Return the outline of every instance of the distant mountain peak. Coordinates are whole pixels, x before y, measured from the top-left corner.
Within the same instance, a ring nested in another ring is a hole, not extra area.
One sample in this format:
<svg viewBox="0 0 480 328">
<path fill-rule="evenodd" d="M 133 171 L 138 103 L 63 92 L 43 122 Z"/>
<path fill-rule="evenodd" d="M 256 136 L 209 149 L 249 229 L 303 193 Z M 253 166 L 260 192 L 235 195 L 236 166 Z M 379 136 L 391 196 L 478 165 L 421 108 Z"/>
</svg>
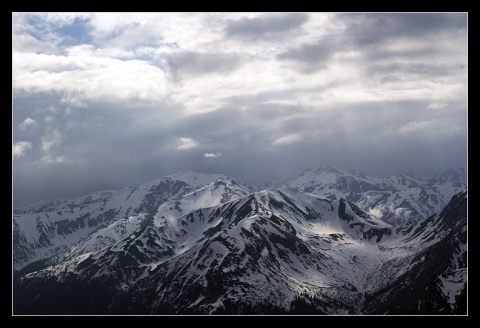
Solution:
<svg viewBox="0 0 480 328">
<path fill-rule="evenodd" d="M 455 167 L 453 168 L 449 168 L 442 172 L 438 174 L 436 174 L 432 180 L 437 182 L 444 183 L 450 182 L 451 183 L 466 183 L 466 179 L 467 179 L 466 173 L 464 169 L 459 167 Z"/>
<path fill-rule="evenodd" d="M 198 188 L 205 185 L 218 180 L 232 180 L 234 179 L 224 174 L 202 173 L 190 170 L 184 170 L 165 176 L 169 178 L 182 181 L 188 184 L 194 188 Z"/>
</svg>

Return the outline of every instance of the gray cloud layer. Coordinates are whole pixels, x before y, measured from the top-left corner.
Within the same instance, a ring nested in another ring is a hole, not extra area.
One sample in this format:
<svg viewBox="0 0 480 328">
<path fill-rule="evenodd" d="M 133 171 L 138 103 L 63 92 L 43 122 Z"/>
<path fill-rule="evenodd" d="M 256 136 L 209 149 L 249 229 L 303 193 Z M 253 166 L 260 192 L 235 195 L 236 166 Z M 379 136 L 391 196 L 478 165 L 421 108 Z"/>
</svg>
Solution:
<svg viewBox="0 0 480 328">
<path fill-rule="evenodd" d="M 467 90 L 468 76 L 466 14 L 287 14 L 144 14 L 140 13 L 84 14 L 13 14 L 13 131 L 12 146 L 14 207 L 24 206 L 34 202 L 81 195 L 88 192 L 121 187 L 150 180 L 183 169 L 222 173 L 250 182 L 267 178 L 278 179 L 310 167 L 325 165 L 362 170 L 368 174 L 387 175 L 414 169 L 419 173 L 431 173 L 453 166 L 467 166 Z"/>
<path fill-rule="evenodd" d="M 329 61 L 339 47 L 329 38 L 318 41 L 320 42 L 313 44 L 304 44 L 297 48 L 290 49 L 287 51 L 279 54 L 277 58 L 281 60 L 292 60 L 299 64 L 299 68 L 306 73 L 310 73 L 322 69 L 326 68 Z"/>
<path fill-rule="evenodd" d="M 254 39 L 256 39 L 270 36 L 272 34 L 276 34 L 285 32 L 289 30 L 297 28 L 308 20 L 308 15 L 301 13 L 291 13 L 289 14 L 274 14 L 262 17 L 248 18 L 246 17 L 231 21 L 225 28 L 225 30 L 228 36 L 239 36 Z"/>
<path fill-rule="evenodd" d="M 390 41 L 388 39 L 407 36 L 416 38 L 431 34 L 435 35 L 444 31 L 466 30 L 467 26 L 467 13 L 420 13 L 404 14 L 392 13 L 390 14 L 341 14 L 337 17 L 346 23 L 347 27 L 346 32 L 355 43 L 360 46 L 368 46 Z"/>
<path fill-rule="evenodd" d="M 174 77 L 183 76 L 216 73 L 218 74 L 227 73 L 236 69 L 241 65 L 241 59 L 240 55 L 230 54 L 200 53 L 187 51 L 183 52 L 169 54 L 165 56 Z"/>
</svg>

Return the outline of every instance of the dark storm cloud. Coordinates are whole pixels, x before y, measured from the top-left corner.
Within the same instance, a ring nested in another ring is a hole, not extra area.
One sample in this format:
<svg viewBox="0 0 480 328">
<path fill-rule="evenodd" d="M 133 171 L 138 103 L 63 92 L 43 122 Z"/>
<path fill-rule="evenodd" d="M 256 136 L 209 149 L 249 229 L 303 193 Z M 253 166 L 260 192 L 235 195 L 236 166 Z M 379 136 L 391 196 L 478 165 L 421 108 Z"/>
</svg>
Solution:
<svg viewBox="0 0 480 328">
<path fill-rule="evenodd" d="M 133 112 L 147 114 L 151 112 L 151 108 L 136 108 L 90 103 L 88 108 L 71 108 L 60 101 L 61 96 L 49 95 L 38 95 L 16 99 L 15 104 L 17 109 L 13 118 L 13 143 L 25 140 L 33 144 L 21 159 L 13 158 L 14 207 L 23 206 L 30 203 L 58 198 L 78 196 L 90 191 L 117 188 L 154 178 L 171 171 L 178 163 L 170 160 L 167 151 L 182 133 L 176 134 L 169 128 L 168 114 L 163 115 L 164 121 L 163 125 L 150 126 L 131 118 Z M 32 117 L 39 124 L 33 129 L 20 130 L 19 124 L 26 117 Z M 43 141 L 50 141 L 53 145 L 46 150 L 42 146 Z M 162 166 L 171 170 L 161 171 Z"/>
<path fill-rule="evenodd" d="M 455 118 L 454 113 L 447 110 L 440 114 L 439 122 L 430 123 L 429 113 L 422 110 L 427 104 L 420 102 L 399 102 L 389 104 L 390 112 L 386 113 L 383 104 L 368 103 L 333 108 L 329 111 L 310 113 L 305 109 L 289 106 L 261 105 L 244 114 L 233 108 L 200 115 L 178 125 L 175 129 L 192 131 L 192 137 L 201 140 L 213 147 L 212 151 L 222 152 L 222 165 L 231 161 L 228 171 L 231 175 L 238 176 L 240 171 L 250 172 L 248 177 L 246 173 L 241 176 L 246 179 L 260 178 L 265 174 L 271 176 L 268 168 L 275 167 L 275 171 L 287 176 L 297 169 L 326 164 L 347 168 L 358 168 L 370 174 L 393 174 L 404 165 L 419 166 L 419 162 L 435 160 L 436 164 L 432 164 L 432 169 L 437 166 L 459 165 L 462 157 L 449 157 L 449 151 L 442 151 L 440 147 L 431 147 L 432 140 L 443 140 L 450 145 L 448 130 L 449 126 L 466 124 L 459 118 Z M 304 142 L 276 147 L 272 142 L 274 138 L 291 133 L 300 133 L 305 135 Z M 454 134 L 457 141 L 466 140 L 466 133 L 460 132 Z M 403 123 L 391 127 L 391 123 L 399 120 Z M 447 126 L 442 125 L 443 116 Z M 416 146 L 410 147 L 410 142 Z M 423 170 L 429 167 L 425 164 Z"/>
<path fill-rule="evenodd" d="M 257 39 L 266 37 L 272 34 L 276 34 L 285 32 L 299 27 L 308 20 L 308 15 L 301 13 L 290 13 L 288 14 L 278 14 L 252 18 L 243 18 L 229 22 L 225 29 L 227 36 L 233 36 L 244 37 L 252 39 Z"/>
<path fill-rule="evenodd" d="M 241 56 L 234 54 L 226 54 L 202 53 L 187 51 L 173 54 L 169 54 L 165 56 L 172 73 L 174 77 L 177 77 L 187 75 L 199 75 L 213 73 L 226 73 L 238 69 L 242 62 Z"/>
<path fill-rule="evenodd" d="M 325 165 L 346 169 L 355 168 L 372 175 L 386 175 L 399 173 L 408 168 L 415 168 L 418 172 L 431 173 L 452 166 L 466 166 L 465 148 L 453 149 L 455 144 L 466 144 L 466 134 L 462 132 L 451 137 L 439 128 L 434 135 L 427 126 L 423 128 L 418 124 L 419 129 L 403 133 L 399 130 L 402 126 L 397 126 L 391 135 L 375 132 L 382 131 L 388 117 L 380 104 L 366 104 L 360 108 L 357 106 L 337 108 L 335 114 L 327 113 L 306 119 L 293 119 L 279 127 L 284 133 L 297 132 L 306 133 L 306 138 L 301 142 L 277 147 L 263 143 L 256 144 L 238 139 L 233 151 L 222 152 L 224 161 L 231 164 L 226 166 L 229 174 L 242 179 L 256 181 L 266 178 L 276 178 L 287 177 L 303 169 Z M 425 104 L 405 104 L 397 104 L 396 117 L 410 117 L 410 122 L 404 122 L 404 126 L 410 126 L 418 120 L 418 109 Z M 432 141 L 438 138 L 438 143 Z"/>
<path fill-rule="evenodd" d="M 429 121 L 428 112 L 418 110 L 427 107 L 425 103 L 401 102 L 389 105 L 390 112 L 385 114 L 384 105 L 372 103 L 352 106 L 333 107 L 328 111 L 313 113 L 302 107 L 270 104 L 255 106 L 249 111 L 243 111 L 233 106 L 216 111 L 192 116 L 187 119 L 174 119 L 168 123 L 159 121 L 157 125 L 149 128 L 129 122 L 128 110 L 120 108 L 114 110 L 97 108 L 95 114 L 87 109 L 78 109 L 77 115 L 59 110 L 55 126 L 62 135 L 62 142 L 58 151 L 72 161 L 55 165 L 44 165 L 40 163 L 30 166 L 20 161 L 14 163 L 14 205 L 19 206 L 42 200 L 78 196 L 94 190 L 114 189 L 156 178 L 183 169 L 192 169 L 203 172 L 224 173 L 239 179 L 252 182 L 268 178 L 275 179 L 289 176 L 305 168 L 326 165 L 347 169 L 355 168 L 370 174 L 393 174 L 406 167 L 415 167 L 417 171 L 447 167 L 461 164 L 465 149 L 453 149 L 455 144 L 466 142 L 466 134 L 461 132 L 452 138 L 447 134 L 447 127 L 432 130 L 430 126 L 421 124 Z M 190 150 L 182 151 L 173 146 L 177 139 L 186 136 L 198 141 L 200 145 Z M 278 145 L 272 143 L 275 139 L 293 133 L 301 133 L 304 137 L 302 142 Z M 450 124 L 462 125 L 449 110 L 443 109 L 439 116 L 445 116 Z M 71 127 L 66 134 L 65 128 L 72 115 L 84 124 Z M 32 161 L 42 155 L 37 144 L 37 153 L 26 154 Z M 204 157 L 204 153 L 222 153 L 221 157 L 213 159 Z M 436 143 L 444 144 L 445 149 Z M 45 135 L 39 132 L 38 137 Z"/>
</svg>

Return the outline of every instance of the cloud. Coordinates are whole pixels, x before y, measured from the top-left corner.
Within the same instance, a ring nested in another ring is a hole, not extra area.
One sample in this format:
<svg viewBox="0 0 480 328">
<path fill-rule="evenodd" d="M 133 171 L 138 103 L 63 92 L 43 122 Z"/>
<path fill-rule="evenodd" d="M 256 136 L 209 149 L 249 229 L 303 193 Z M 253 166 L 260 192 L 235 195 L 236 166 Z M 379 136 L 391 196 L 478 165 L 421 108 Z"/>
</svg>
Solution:
<svg viewBox="0 0 480 328">
<path fill-rule="evenodd" d="M 286 145 L 302 141 L 303 140 L 303 136 L 300 134 L 297 133 L 293 134 L 289 134 L 280 138 L 276 139 L 273 143 L 273 144 L 278 145 Z"/>
<path fill-rule="evenodd" d="M 195 140 L 191 138 L 185 137 L 181 137 L 180 139 L 181 145 L 177 146 L 177 149 L 186 150 L 188 150 L 197 147 L 199 143 Z"/>
<path fill-rule="evenodd" d="M 32 148 L 32 143 L 30 142 L 24 141 L 20 141 L 15 143 L 12 145 L 12 156 L 15 158 L 21 158 L 27 150 Z"/>
<path fill-rule="evenodd" d="M 19 51 L 39 51 L 43 53 L 54 54 L 59 52 L 58 47 L 51 43 L 45 42 L 38 40 L 32 36 L 27 34 L 17 34 L 12 40 L 12 49 Z"/>
<path fill-rule="evenodd" d="M 153 102 L 161 100 L 166 96 L 167 76 L 164 70 L 146 61 L 134 59 L 130 60 L 123 60 L 111 58 L 96 54 L 94 46 L 89 45 L 68 47 L 68 56 L 38 54 L 40 53 L 14 52 L 13 57 L 13 87 L 14 93 L 19 92 L 35 93 L 52 92 L 62 95 L 61 103 L 77 107 L 87 107 L 88 103 L 94 101 L 112 102 L 139 101 Z"/>
<path fill-rule="evenodd" d="M 73 90 L 64 90 L 63 93 L 62 97 L 60 100 L 61 103 L 72 106 L 73 107 L 79 108 L 83 108 L 88 107 L 87 102 L 88 95 L 82 92 L 78 92 Z"/>
<path fill-rule="evenodd" d="M 272 14 L 259 17 L 250 18 L 246 17 L 231 21 L 225 28 L 226 34 L 229 36 L 238 36 L 253 39 L 263 38 L 269 35 L 283 33 L 299 27 L 308 20 L 308 15 L 303 13 L 289 13 L 285 14 Z"/>
<path fill-rule="evenodd" d="M 277 58 L 281 60 L 291 60 L 304 65 L 302 68 L 304 72 L 310 72 L 325 68 L 329 60 L 335 52 L 337 47 L 333 42 L 327 39 L 328 40 L 323 40 L 313 44 L 304 44 L 297 48 L 287 50 L 287 51 L 279 54 Z"/>
<path fill-rule="evenodd" d="M 35 163 L 45 164 L 49 164 L 60 163 L 69 162 L 69 160 L 64 156 L 54 156 L 46 155 L 44 156 L 43 156 L 37 161 Z"/>
<path fill-rule="evenodd" d="M 467 151 L 468 59 L 467 14 L 357 14 L 309 13 L 12 13 L 12 81 L 13 103 L 12 130 L 13 140 L 27 140 L 31 145 L 17 151 L 25 160 L 15 161 L 14 180 L 14 207 L 37 201 L 81 195 L 87 192 L 124 187 L 185 169 L 229 174 L 240 180 L 282 179 L 305 168 L 323 165 L 361 170 L 374 175 L 392 174 L 411 168 L 426 173 L 451 166 L 466 166 Z M 27 118 L 37 121 L 38 126 L 28 125 L 22 129 Z"/>
<path fill-rule="evenodd" d="M 209 158 L 217 158 L 222 156 L 222 154 L 218 152 L 216 153 L 206 153 L 205 152 L 204 157 Z"/>
<path fill-rule="evenodd" d="M 462 69 L 460 65 L 450 64 L 428 63 L 419 63 L 405 62 L 403 63 L 379 64 L 381 65 L 374 64 L 370 65 L 368 71 L 372 74 L 378 74 L 390 76 L 409 76 L 419 78 L 417 77 L 423 76 L 431 79 L 440 78 L 451 75 L 462 74 Z"/>
<path fill-rule="evenodd" d="M 385 132 L 388 134 L 393 134 L 398 133 L 403 134 L 407 134 L 415 132 L 424 132 L 428 131 L 431 127 L 437 123 L 438 124 L 439 123 L 434 121 L 436 120 L 423 120 L 425 121 L 407 120 L 409 121 L 401 122 L 397 122 Z"/>
<path fill-rule="evenodd" d="M 41 147 L 44 152 L 49 152 L 52 148 L 53 147 L 58 146 L 61 142 L 61 134 L 57 131 L 59 130 L 52 130 L 44 137 L 41 138 Z"/>
<path fill-rule="evenodd" d="M 369 210 L 368 209 L 369 214 L 373 215 L 379 218 L 386 215 L 386 214 L 393 215 L 394 218 L 404 218 L 409 215 L 410 215 L 411 211 L 405 208 L 395 208 L 394 209 L 393 204 L 391 204 L 387 206 L 383 205 L 380 205 L 376 207 Z"/>
<path fill-rule="evenodd" d="M 37 122 L 29 117 L 25 119 L 19 126 L 21 130 L 25 130 L 26 129 L 30 126 L 35 127 L 37 124 Z"/>
<path fill-rule="evenodd" d="M 443 102 L 433 102 L 435 103 L 431 103 L 426 107 L 429 109 L 440 109 L 444 108 L 448 106 L 448 104 Z"/>
<path fill-rule="evenodd" d="M 241 62 L 241 57 L 236 54 L 201 53 L 189 51 L 179 52 L 165 55 L 166 59 L 174 77 L 177 77 L 185 75 L 194 75 L 216 73 L 224 73 L 232 71 L 238 68 Z"/>
<path fill-rule="evenodd" d="M 354 43 L 361 46 L 371 46 L 381 44 L 387 42 L 393 38 L 404 37 L 419 37 L 430 34 L 436 34 L 450 30 L 466 30 L 467 26 L 467 13 L 462 13 L 392 13 L 388 14 L 340 14 L 337 16 L 347 27 L 346 32 Z"/>
<path fill-rule="evenodd" d="M 414 121 L 406 124 L 399 129 L 398 128 L 398 132 L 403 133 L 409 133 L 418 130 L 422 130 L 428 127 L 428 126 L 433 123 L 430 121 Z"/>
<path fill-rule="evenodd" d="M 62 136 L 58 130 L 48 127 L 46 135 L 40 138 L 41 142 L 41 148 L 43 155 L 40 159 L 34 161 L 34 164 L 54 164 L 58 163 L 73 162 L 65 155 L 59 155 L 58 153 L 64 149 L 60 148 L 62 141 Z"/>
</svg>

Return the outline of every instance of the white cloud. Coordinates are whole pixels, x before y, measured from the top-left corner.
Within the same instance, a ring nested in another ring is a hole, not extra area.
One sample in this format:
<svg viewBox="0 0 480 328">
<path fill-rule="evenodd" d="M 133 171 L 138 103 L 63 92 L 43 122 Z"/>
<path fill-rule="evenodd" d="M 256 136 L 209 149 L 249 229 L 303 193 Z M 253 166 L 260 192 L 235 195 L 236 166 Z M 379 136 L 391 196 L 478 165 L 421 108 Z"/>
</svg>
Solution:
<svg viewBox="0 0 480 328">
<path fill-rule="evenodd" d="M 167 94 L 168 81 L 165 72 L 151 63 L 141 60 L 122 60 L 96 54 L 93 46 L 75 46 L 68 49 L 68 56 L 49 55 L 36 53 L 18 52 L 13 53 L 13 90 L 25 91 L 30 93 L 55 92 L 63 96 L 60 102 L 77 107 L 86 107 L 90 101 L 114 102 L 130 102 L 134 104 L 139 102 L 150 103 L 162 100 Z"/>
<path fill-rule="evenodd" d="M 419 130 L 422 130 L 428 127 L 432 124 L 432 121 L 413 121 L 406 124 L 398 129 L 397 132 L 402 133 L 408 133 Z"/>
<path fill-rule="evenodd" d="M 52 148 L 52 147 L 57 146 L 61 143 L 61 134 L 56 130 L 51 130 L 53 131 L 49 132 L 46 136 L 41 138 L 41 146 L 43 151 L 45 152 L 49 152 Z"/>
<path fill-rule="evenodd" d="M 293 134 L 289 134 L 277 139 L 273 142 L 273 144 L 278 145 L 286 144 L 290 144 L 301 141 L 303 140 L 303 136 L 300 134 L 297 133 Z"/>
<path fill-rule="evenodd" d="M 46 155 L 39 158 L 41 159 L 37 161 L 34 163 L 49 164 L 60 163 L 69 162 L 69 160 L 64 156 L 56 156 Z"/>
<path fill-rule="evenodd" d="M 24 141 L 20 141 L 15 143 L 12 145 L 12 156 L 18 158 L 22 157 L 24 155 L 25 151 L 32 148 L 32 143 L 30 142 Z"/>
<path fill-rule="evenodd" d="M 373 208 L 368 211 L 368 213 L 378 218 L 381 218 L 383 214 L 382 210 L 381 209 L 377 207 L 378 208 Z"/>
<path fill-rule="evenodd" d="M 57 113 L 58 111 L 58 109 L 53 105 L 51 105 L 47 107 L 46 110 L 48 112 Z"/>
<path fill-rule="evenodd" d="M 204 157 L 209 158 L 215 158 L 220 157 L 223 155 L 219 152 L 215 153 L 206 153 L 205 152 Z"/>
<path fill-rule="evenodd" d="M 62 136 L 58 130 L 49 128 L 46 135 L 41 138 L 41 148 L 43 152 L 43 156 L 38 160 L 33 163 L 38 164 L 53 164 L 57 163 L 72 162 L 66 156 L 55 154 L 59 151 L 58 147 L 62 141 Z"/>
<path fill-rule="evenodd" d="M 88 107 L 86 101 L 86 96 L 85 94 L 80 92 L 76 92 L 72 90 L 67 90 L 63 92 L 63 96 L 60 100 L 61 103 L 73 106 L 73 107 L 82 108 Z"/>
<path fill-rule="evenodd" d="M 33 51 L 31 52 L 39 51 L 45 53 L 59 53 L 59 49 L 53 44 L 48 42 L 42 42 L 27 34 L 17 34 L 12 40 L 12 49 L 20 51 Z"/>
<path fill-rule="evenodd" d="M 369 214 L 373 215 L 379 218 L 387 214 L 391 214 L 396 218 L 403 217 L 407 217 L 411 212 L 412 211 L 405 208 L 394 208 L 393 204 L 389 204 L 391 205 L 380 205 L 376 207 L 369 210 Z"/>
<path fill-rule="evenodd" d="M 384 135 L 404 134 L 405 135 L 413 133 L 422 132 L 426 132 L 431 130 L 434 128 L 439 128 L 438 124 L 438 120 L 432 119 L 434 120 L 414 120 L 403 122 L 396 122 L 389 126 L 384 128 Z"/>
<path fill-rule="evenodd" d="M 19 124 L 20 129 L 24 130 L 30 126 L 34 127 L 35 126 L 37 125 L 37 122 L 29 117 L 23 121 L 23 122 Z"/>
<path fill-rule="evenodd" d="M 51 122 L 55 120 L 55 117 L 50 115 L 49 115 L 45 117 L 44 120 L 46 122 Z"/>
<path fill-rule="evenodd" d="M 191 138 L 185 137 L 181 137 L 183 138 L 180 138 L 181 145 L 177 146 L 177 149 L 186 150 L 188 150 L 197 147 L 199 143 L 193 139 Z"/>
</svg>

